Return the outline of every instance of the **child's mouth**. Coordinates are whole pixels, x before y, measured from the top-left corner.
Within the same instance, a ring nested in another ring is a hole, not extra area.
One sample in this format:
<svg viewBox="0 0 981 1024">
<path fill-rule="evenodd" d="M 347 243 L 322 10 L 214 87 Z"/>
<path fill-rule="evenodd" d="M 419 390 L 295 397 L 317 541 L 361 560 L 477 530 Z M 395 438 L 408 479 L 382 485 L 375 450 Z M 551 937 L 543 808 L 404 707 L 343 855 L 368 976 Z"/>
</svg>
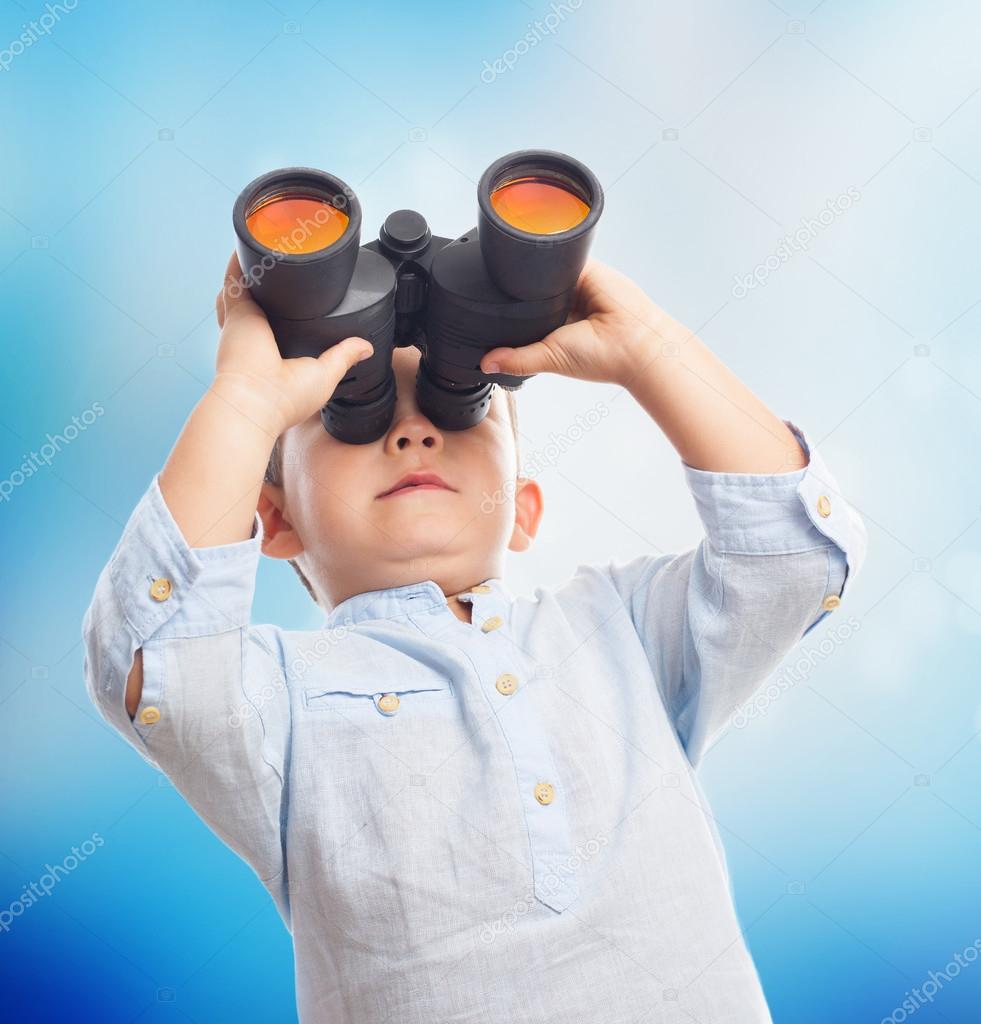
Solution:
<svg viewBox="0 0 981 1024">
<path fill-rule="evenodd" d="M 433 473 L 413 473 L 405 476 L 401 479 L 391 488 L 376 496 L 382 498 L 415 491 L 454 490 L 442 478 Z"/>
<path fill-rule="evenodd" d="M 429 484 L 419 484 L 417 485 L 407 485 L 381 495 L 381 497 L 390 497 L 402 494 L 424 491 L 430 491 L 441 490 L 448 491 L 449 489 L 441 485 Z"/>
</svg>

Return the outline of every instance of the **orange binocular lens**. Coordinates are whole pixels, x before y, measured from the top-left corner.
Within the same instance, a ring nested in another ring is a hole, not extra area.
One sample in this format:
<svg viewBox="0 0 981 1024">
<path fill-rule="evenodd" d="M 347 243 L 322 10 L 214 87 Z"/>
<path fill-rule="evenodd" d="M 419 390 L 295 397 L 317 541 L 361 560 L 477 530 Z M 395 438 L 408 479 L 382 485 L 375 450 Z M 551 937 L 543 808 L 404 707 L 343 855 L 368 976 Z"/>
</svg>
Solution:
<svg viewBox="0 0 981 1024">
<path fill-rule="evenodd" d="M 544 177 L 531 176 L 512 180 L 490 192 L 490 201 L 497 214 L 510 225 L 524 231 L 535 234 L 553 234 L 567 231 L 582 222 L 590 211 L 589 205 L 572 192 Z"/>
<path fill-rule="evenodd" d="M 343 235 L 349 224 L 349 215 L 323 199 L 297 195 L 274 195 L 261 202 L 246 218 L 246 226 L 254 238 L 269 249 L 289 254 L 304 254 L 320 251 L 332 245 Z"/>
</svg>

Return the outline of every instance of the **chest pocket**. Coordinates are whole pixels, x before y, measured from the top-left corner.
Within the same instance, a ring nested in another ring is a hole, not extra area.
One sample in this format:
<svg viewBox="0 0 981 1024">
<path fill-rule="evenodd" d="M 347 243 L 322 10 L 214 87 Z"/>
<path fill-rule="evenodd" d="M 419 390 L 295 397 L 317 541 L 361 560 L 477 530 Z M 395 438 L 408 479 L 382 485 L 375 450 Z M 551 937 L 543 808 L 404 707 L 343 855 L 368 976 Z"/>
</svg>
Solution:
<svg viewBox="0 0 981 1024">
<path fill-rule="evenodd" d="M 368 670 L 360 671 L 349 669 L 331 672 L 322 684 L 305 687 L 303 691 L 303 707 L 309 713 L 334 713 L 339 716 L 356 715 L 372 715 L 380 717 L 404 716 L 415 711 L 424 712 L 433 705 L 454 699 L 455 692 L 448 678 L 419 666 L 386 673 Z"/>
</svg>

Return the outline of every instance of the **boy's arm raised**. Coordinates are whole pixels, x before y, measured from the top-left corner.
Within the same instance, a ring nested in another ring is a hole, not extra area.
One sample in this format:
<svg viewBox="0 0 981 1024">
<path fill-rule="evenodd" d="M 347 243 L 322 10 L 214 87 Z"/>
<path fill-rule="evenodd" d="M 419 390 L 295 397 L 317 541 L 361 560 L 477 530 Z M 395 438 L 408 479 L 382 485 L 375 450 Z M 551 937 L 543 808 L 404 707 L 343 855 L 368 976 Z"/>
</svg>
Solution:
<svg viewBox="0 0 981 1024">
<path fill-rule="evenodd" d="M 356 338 L 347 339 L 316 358 L 281 359 L 265 315 L 251 299 L 242 279 L 237 257 L 233 254 L 226 270 L 224 285 L 216 300 L 216 313 L 221 330 L 215 379 L 191 413 L 159 477 L 159 488 L 168 508 L 190 548 L 206 548 L 247 540 L 252 536 L 260 490 L 268 460 L 277 437 L 290 426 L 312 415 L 326 402 L 341 379 L 358 360 L 371 353 L 370 342 Z M 131 718 L 139 704 L 142 690 L 142 652 L 138 649 L 127 679 L 125 704 Z"/>
<path fill-rule="evenodd" d="M 865 558 L 866 530 L 858 514 L 848 505 L 818 452 L 798 428 L 774 415 L 692 332 L 666 314 L 630 279 L 593 259 L 580 277 L 575 308 L 567 323 L 539 342 L 519 349 L 496 349 L 483 356 L 482 368 L 516 374 L 551 372 L 584 380 L 620 384 L 644 408 L 677 450 L 706 535 L 696 549 L 677 555 L 641 555 L 627 562 L 580 567 L 579 574 L 615 588 L 646 650 L 661 698 L 692 763 L 696 763 L 792 646 L 837 608 Z"/>
<path fill-rule="evenodd" d="M 119 541 L 99 577 L 82 626 L 86 692 L 104 719 L 149 763 L 164 773 L 209 827 L 253 866 L 288 921 L 289 903 L 285 887 L 282 829 L 291 715 L 285 665 L 277 629 L 249 623 L 262 536 L 252 532 L 265 467 L 276 437 L 293 423 L 317 412 L 368 342 L 348 338 L 317 359 L 281 360 L 267 321 L 236 280 L 237 261 L 232 258 L 217 311 L 222 330 L 215 381 L 193 411 L 162 472 L 155 475 L 128 520 Z"/>
</svg>

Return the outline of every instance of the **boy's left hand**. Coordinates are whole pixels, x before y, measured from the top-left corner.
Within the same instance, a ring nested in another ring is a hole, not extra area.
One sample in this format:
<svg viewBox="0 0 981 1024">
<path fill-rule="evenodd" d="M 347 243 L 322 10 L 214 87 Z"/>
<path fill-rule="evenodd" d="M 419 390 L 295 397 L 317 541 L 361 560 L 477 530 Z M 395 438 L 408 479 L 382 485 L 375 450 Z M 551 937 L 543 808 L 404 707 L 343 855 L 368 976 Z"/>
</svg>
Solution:
<svg viewBox="0 0 981 1024">
<path fill-rule="evenodd" d="M 629 277 L 594 259 L 586 263 L 578 281 L 574 306 L 566 322 L 540 341 L 518 348 L 498 347 L 486 353 L 479 364 L 485 373 L 499 372 L 521 375 L 549 372 L 587 381 L 625 384 L 638 369 L 640 360 L 649 361 L 655 349 L 652 344 L 668 325 L 680 328 Z"/>
</svg>

